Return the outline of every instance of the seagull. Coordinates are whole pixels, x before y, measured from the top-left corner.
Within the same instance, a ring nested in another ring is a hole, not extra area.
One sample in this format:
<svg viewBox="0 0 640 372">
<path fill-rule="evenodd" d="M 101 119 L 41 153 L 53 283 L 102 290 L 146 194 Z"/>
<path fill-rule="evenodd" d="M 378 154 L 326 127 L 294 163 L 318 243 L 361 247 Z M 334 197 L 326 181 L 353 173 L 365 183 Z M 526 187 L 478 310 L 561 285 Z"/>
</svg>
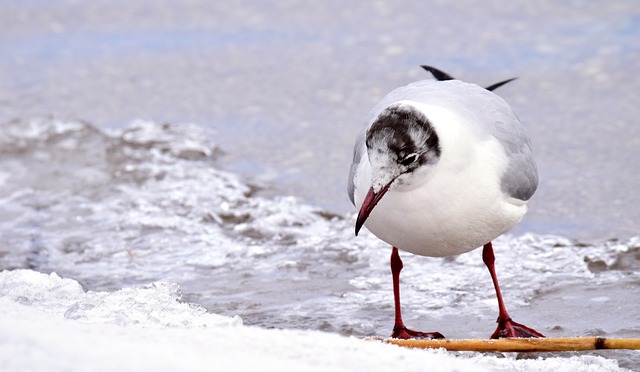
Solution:
<svg viewBox="0 0 640 372">
<path fill-rule="evenodd" d="M 514 79 L 509 79 L 484 88 L 475 84 L 460 81 L 433 67 L 424 65 L 435 79 L 418 81 L 391 91 L 370 112 L 367 123 L 356 140 L 348 185 L 349 198 L 359 211 L 356 221 L 355 234 L 364 226 L 379 238 L 392 246 L 390 263 L 394 290 L 395 322 L 391 337 L 404 339 L 415 338 L 443 338 L 442 333 L 413 331 L 404 325 L 401 314 L 399 280 L 403 264 L 397 249 L 423 256 L 442 257 L 462 254 L 483 246 L 482 256 L 495 288 L 499 308 L 498 325 L 491 338 L 514 337 L 546 337 L 540 333 L 511 319 L 505 307 L 495 271 L 495 259 L 491 241 L 513 228 L 527 212 L 526 204 L 537 188 L 538 176 L 529 138 L 512 108 L 492 91 Z"/>
</svg>

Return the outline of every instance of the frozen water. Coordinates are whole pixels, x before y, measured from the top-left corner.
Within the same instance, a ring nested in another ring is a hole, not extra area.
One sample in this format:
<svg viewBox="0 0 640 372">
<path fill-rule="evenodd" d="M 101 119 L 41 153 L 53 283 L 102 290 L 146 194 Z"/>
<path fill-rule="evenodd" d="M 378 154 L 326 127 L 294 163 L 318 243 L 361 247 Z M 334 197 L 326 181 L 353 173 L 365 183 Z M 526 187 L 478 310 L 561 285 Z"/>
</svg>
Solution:
<svg viewBox="0 0 640 372">
<path fill-rule="evenodd" d="M 217 169 L 217 148 L 205 130 L 198 126 L 159 124 L 138 120 L 119 130 L 104 133 L 87 123 L 34 117 L 25 123 L 15 121 L 5 124 L 0 135 L 4 151 L 0 165 L 10 171 L 2 188 L 4 198 L 0 200 L 0 232 L 5 243 L 0 249 L 0 265 L 6 269 L 29 268 L 75 280 L 17 270 L 4 272 L 3 296 L 26 306 L 49 312 L 62 312 L 67 319 L 87 322 L 166 327 L 240 323 L 239 319 L 216 319 L 202 309 L 229 317 L 240 316 L 246 324 L 267 327 L 321 330 L 356 336 L 388 335 L 392 313 L 391 286 L 388 270 L 389 247 L 368 233 L 353 237 L 354 215 L 334 215 L 293 198 L 256 196 L 255 189 L 235 174 Z M 537 317 L 523 309 L 551 297 L 556 309 L 568 306 L 557 298 L 573 303 L 566 288 L 598 289 L 608 286 L 632 286 L 640 280 L 637 267 L 640 239 L 585 245 L 561 237 L 526 234 L 518 237 L 506 236 L 495 241 L 499 273 L 511 313 L 549 335 L 636 335 L 640 330 L 614 319 L 585 324 L 572 320 L 571 314 Z M 493 289 L 479 252 L 438 260 L 404 254 L 403 299 L 406 322 L 422 328 L 433 327 L 450 337 L 487 337 L 492 331 L 496 310 Z M 616 298 L 602 302 L 603 292 L 584 296 L 580 303 L 591 303 L 609 314 L 620 312 Z M 184 300 L 204 307 L 178 303 L 178 283 Z M 623 308 L 632 314 L 639 306 L 633 301 Z M 15 126 L 31 128 L 22 135 Z M 45 295 L 52 295 L 56 300 L 49 303 Z M 633 357 L 622 353 L 620 360 Z"/>
<path fill-rule="evenodd" d="M 123 289 L 112 293 L 84 291 L 76 281 L 26 270 L 0 272 L 0 368 L 4 371 L 87 371 L 136 371 L 143 370 L 166 371 L 208 371 L 212 369 L 253 370 L 279 370 L 283 368 L 316 371 L 390 370 L 416 371 L 437 366 L 439 371 L 478 371 L 482 370 L 511 371 L 553 370 L 558 371 L 621 371 L 615 361 L 588 355 L 556 358 L 520 360 L 467 353 L 460 356 L 439 350 L 408 350 L 389 345 L 312 331 L 270 330 L 242 326 L 237 317 L 230 318 L 208 313 L 198 305 L 179 303 L 175 285 L 157 284 Z"/>
<path fill-rule="evenodd" d="M 124 288 L 114 292 L 106 292 L 84 291 L 77 281 L 59 277 L 55 272 L 48 275 L 29 270 L 22 270 L 4 271 L 0 277 L 0 292 L 3 298 L 22 305 L 71 320 L 79 320 L 85 323 L 114 324 L 126 326 L 136 326 L 146 328 L 157 328 L 178 327 L 182 328 L 236 326 L 242 325 L 242 320 L 238 316 L 230 318 L 209 313 L 201 306 L 180 302 L 178 284 L 160 282 L 134 287 Z"/>
</svg>

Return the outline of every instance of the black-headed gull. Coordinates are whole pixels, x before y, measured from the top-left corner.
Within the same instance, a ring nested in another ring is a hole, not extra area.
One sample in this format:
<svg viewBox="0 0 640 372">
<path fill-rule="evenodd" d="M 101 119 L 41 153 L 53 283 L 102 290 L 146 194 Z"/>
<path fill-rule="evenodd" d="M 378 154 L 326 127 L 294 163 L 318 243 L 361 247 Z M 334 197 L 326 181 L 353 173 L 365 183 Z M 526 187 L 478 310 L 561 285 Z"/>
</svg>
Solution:
<svg viewBox="0 0 640 372">
<path fill-rule="evenodd" d="M 499 308 L 498 327 L 491 337 L 545 337 L 539 332 L 513 321 L 506 311 L 494 269 L 494 255 L 491 241 L 514 227 L 523 217 L 527 210 L 526 204 L 537 188 L 538 176 L 529 138 L 511 107 L 492 90 L 511 80 L 507 80 L 485 88 L 451 78 L 448 74 L 429 66 L 424 66 L 437 80 L 423 80 L 393 90 L 374 107 L 355 145 L 348 186 L 349 197 L 359 211 L 356 223 L 356 236 L 363 225 L 375 235 L 392 246 L 391 263 L 395 305 L 395 322 L 392 338 L 443 338 L 439 332 L 418 332 L 406 328 L 401 318 L 399 287 L 399 275 L 403 265 L 397 248 L 419 255 L 438 257 L 457 255 L 483 246 L 483 260 L 489 270 L 496 291 Z"/>
</svg>

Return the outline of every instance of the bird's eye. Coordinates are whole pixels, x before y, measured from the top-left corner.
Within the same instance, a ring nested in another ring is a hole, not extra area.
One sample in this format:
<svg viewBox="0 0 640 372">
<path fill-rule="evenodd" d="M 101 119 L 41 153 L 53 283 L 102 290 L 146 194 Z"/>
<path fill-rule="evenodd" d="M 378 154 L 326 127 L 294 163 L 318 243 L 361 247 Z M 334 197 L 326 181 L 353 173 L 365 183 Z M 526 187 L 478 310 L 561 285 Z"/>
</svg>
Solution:
<svg viewBox="0 0 640 372">
<path fill-rule="evenodd" d="M 418 154 L 414 153 L 408 155 L 401 160 L 401 164 L 405 166 L 408 166 L 418 160 Z"/>
</svg>

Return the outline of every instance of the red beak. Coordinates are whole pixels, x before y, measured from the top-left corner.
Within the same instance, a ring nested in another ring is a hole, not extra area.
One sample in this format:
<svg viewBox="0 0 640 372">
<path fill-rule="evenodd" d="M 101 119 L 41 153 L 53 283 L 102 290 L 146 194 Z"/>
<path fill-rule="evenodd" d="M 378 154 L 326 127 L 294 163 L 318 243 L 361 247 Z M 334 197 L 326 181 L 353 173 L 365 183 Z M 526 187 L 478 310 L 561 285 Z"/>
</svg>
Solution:
<svg viewBox="0 0 640 372">
<path fill-rule="evenodd" d="M 390 182 L 377 193 L 374 192 L 373 188 L 370 188 L 365 198 L 361 207 L 356 221 L 355 230 L 355 235 L 357 236 L 361 228 L 378 202 L 379 202 L 388 190 L 392 182 Z"/>
</svg>

